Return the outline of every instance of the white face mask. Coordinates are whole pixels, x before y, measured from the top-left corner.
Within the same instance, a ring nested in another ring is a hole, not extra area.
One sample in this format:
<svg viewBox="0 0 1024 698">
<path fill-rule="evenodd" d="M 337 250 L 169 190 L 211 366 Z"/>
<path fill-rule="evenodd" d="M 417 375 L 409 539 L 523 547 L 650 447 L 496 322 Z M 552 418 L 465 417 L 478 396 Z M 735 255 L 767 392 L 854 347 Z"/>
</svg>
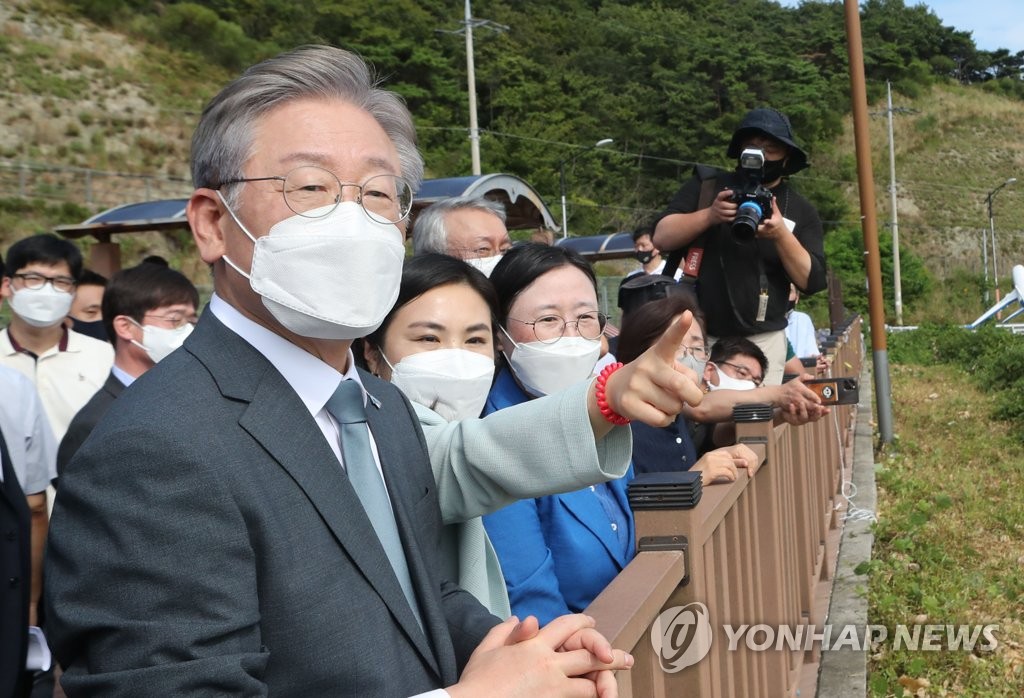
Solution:
<svg viewBox="0 0 1024 698">
<path fill-rule="evenodd" d="M 757 387 L 753 381 L 737 379 L 728 375 L 719 367 L 715 363 L 710 364 L 715 367 L 719 380 L 719 382 L 717 386 L 709 382 L 708 387 L 709 391 L 720 390 L 752 390 Z"/>
<path fill-rule="evenodd" d="M 394 366 L 381 354 L 392 370 L 391 382 L 411 400 L 432 410 L 448 421 L 479 417 L 485 403 L 492 384 L 495 367 L 493 360 L 481 354 L 463 349 L 452 348 L 427 351 L 406 356 Z"/>
<path fill-rule="evenodd" d="M 341 202 L 331 213 L 318 218 L 295 215 L 276 223 L 265 237 L 255 238 L 224 202 L 233 219 L 254 244 L 251 268 L 248 275 L 224 255 L 225 262 L 249 281 L 254 292 L 261 296 L 264 304 L 277 321 L 293 333 L 304 337 L 335 340 L 349 340 L 365 336 L 378 328 L 397 299 L 405 251 L 401 233 L 395 225 L 371 221 L 358 202 Z"/>
<path fill-rule="evenodd" d="M 141 343 L 132 339 L 131 343 L 144 350 L 149 357 L 154 363 L 158 363 L 175 350 L 180 347 L 195 327 L 190 323 L 186 323 L 179 327 L 171 329 L 150 325 L 142 325 L 129 317 L 130 322 L 143 329 L 143 339 Z"/>
<path fill-rule="evenodd" d="M 52 326 L 63 320 L 70 310 L 74 298 L 73 294 L 56 290 L 50 282 L 46 282 L 43 286 L 37 289 L 24 288 L 13 292 L 10 302 L 12 310 L 25 322 L 32 327 L 43 328 Z"/>
<path fill-rule="evenodd" d="M 497 265 L 503 257 L 503 255 L 497 255 L 495 256 L 465 259 L 466 263 L 482 272 L 485 276 L 489 277 Z"/>
<path fill-rule="evenodd" d="M 698 379 L 703 376 L 707 361 L 697 359 L 696 357 L 688 353 L 677 359 L 677 362 L 686 367 L 691 369 L 697 374 Z"/>
<path fill-rule="evenodd" d="M 515 346 L 508 359 L 511 368 L 517 379 L 528 392 L 536 396 L 553 394 L 590 377 L 600 353 L 600 341 L 574 336 L 564 336 L 552 344 L 545 344 L 537 341 L 520 344 L 511 339 L 507 331 L 502 328 L 505 334 Z"/>
</svg>

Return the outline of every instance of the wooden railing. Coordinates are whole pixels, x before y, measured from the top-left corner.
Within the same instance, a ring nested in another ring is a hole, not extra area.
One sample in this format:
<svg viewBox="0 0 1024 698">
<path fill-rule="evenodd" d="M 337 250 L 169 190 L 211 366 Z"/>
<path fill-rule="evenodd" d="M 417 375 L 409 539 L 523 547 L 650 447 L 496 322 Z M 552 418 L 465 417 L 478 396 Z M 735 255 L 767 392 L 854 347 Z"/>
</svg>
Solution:
<svg viewBox="0 0 1024 698">
<path fill-rule="evenodd" d="M 815 696 L 820 643 L 777 636 L 777 629 L 815 626 L 820 634 L 827 611 L 842 525 L 844 464 L 848 480 L 856 405 L 832 407 L 834 413 L 816 422 L 796 427 L 785 424 L 773 426 L 770 410 L 747 406 L 737 411 L 737 439 L 753 448 L 763 462 L 754 478 L 742 476 L 730 484 L 708 486 L 695 509 L 635 511 L 638 555 L 585 611 L 596 618 L 599 630 L 617 647 L 630 650 L 637 660 L 632 671 L 618 674 L 620 695 L 647 698 L 666 696 L 706 697 Z M 861 321 L 855 317 L 825 344 L 834 376 L 859 376 L 862 364 Z M 705 606 L 712 636 L 710 646 L 695 629 L 701 614 L 693 603 Z M 731 650 L 729 634 L 745 625 L 767 628 L 737 637 Z M 689 647 L 687 657 L 708 654 L 689 666 L 678 655 Z M 771 631 L 771 649 L 762 649 Z"/>
</svg>

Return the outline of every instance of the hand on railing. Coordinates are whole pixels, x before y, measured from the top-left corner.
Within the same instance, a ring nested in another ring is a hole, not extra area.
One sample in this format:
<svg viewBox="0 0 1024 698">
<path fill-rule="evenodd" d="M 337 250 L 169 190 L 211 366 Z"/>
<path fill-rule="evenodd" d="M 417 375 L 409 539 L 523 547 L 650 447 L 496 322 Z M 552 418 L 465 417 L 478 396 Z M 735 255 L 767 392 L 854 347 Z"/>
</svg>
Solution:
<svg viewBox="0 0 1024 698">
<path fill-rule="evenodd" d="M 697 383 L 699 377 L 691 370 L 677 363 L 675 358 L 693 320 L 690 311 L 685 311 L 646 352 L 608 377 L 606 394 L 609 405 L 618 415 L 654 426 L 665 426 L 672 423 L 685 404 L 698 405 L 704 396 Z"/>
<path fill-rule="evenodd" d="M 701 471 L 702 485 L 706 486 L 712 484 L 734 482 L 737 478 L 740 468 L 745 469 L 750 477 L 754 475 L 760 464 L 760 460 L 754 452 L 747 446 L 743 444 L 737 444 L 717 449 L 708 452 L 701 457 L 691 469 Z"/>
<path fill-rule="evenodd" d="M 594 629 L 595 619 L 581 614 L 560 616 L 540 630 L 536 617 L 529 616 L 521 622 L 514 616 L 493 628 L 472 654 L 458 684 L 447 688 L 450 698 L 473 698 L 480 696 L 535 698 L 553 696 L 594 695 L 594 689 L 598 698 L 617 698 L 617 687 L 612 671 L 632 668 L 633 656 L 621 650 L 613 650 L 607 640 Z"/>
</svg>

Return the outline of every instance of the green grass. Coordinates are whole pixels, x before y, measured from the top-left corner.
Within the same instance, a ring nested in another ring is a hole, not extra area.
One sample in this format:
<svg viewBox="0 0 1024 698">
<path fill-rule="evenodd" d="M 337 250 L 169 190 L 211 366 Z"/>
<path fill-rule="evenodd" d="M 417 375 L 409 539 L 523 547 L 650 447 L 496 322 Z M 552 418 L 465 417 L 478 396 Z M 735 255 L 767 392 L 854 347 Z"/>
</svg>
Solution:
<svg viewBox="0 0 1024 698">
<path fill-rule="evenodd" d="M 892 388 L 897 440 L 880 454 L 876 470 L 879 504 L 873 560 L 864 566 L 869 575 L 869 620 L 892 629 L 899 624 L 998 624 L 998 646 L 994 652 L 914 652 L 883 646 L 871 657 L 869 686 L 872 696 L 903 696 L 903 680 L 925 679 L 931 684 L 926 695 L 1019 696 L 1024 685 L 1024 578 L 1021 574 L 1024 552 L 1024 445 L 1010 424 L 992 419 L 999 395 L 982 391 L 961 367 L 903 365 L 892 368 Z"/>
</svg>

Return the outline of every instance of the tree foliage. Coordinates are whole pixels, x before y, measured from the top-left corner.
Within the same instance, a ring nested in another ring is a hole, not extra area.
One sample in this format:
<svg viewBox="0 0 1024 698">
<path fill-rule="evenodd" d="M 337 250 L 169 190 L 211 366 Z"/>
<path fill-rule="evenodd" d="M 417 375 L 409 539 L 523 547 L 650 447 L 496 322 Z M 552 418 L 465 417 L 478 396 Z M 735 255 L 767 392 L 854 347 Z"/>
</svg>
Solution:
<svg viewBox="0 0 1024 698">
<path fill-rule="evenodd" d="M 578 234 L 631 229 L 655 217 L 696 162 L 727 166 L 724 150 L 733 129 L 748 109 L 769 104 L 788 114 L 812 161 L 832 148 L 849 108 L 849 77 L 843 3 L 833 0 L 806 0 L 794 9 L 768 0 L 644 0 L 476 0 L 473 14 L 508 28 L 479 26 L 474 30 L 477 97 L 484 172 L 510 172 L 529 180 L 552 205 L 559 199 L 560 168 L 566 175 L 570 228 Z M 278 0 L 213 0 L 201 3 L 172 0 L 72 0 L 79 11 L 97 21 L 136 32 L 233 69 L 299 44 L 321 42 L 352 49 L 371 61 L 389 86 L 404 95 L 415 117 L 429 177 L 458 176 L 470 171 L 465 40 L 462 34 L 463 4 L 452 0 L 396 0 L 356 3 L 329 0 L 307 4 Z M 1024 98 L 1024 53 L 979 51 L 968 33 L 947 26 L 923 4 L 908 5 L 902 0 L 864 0 L 860 9 L 869 100 L 883 96 L 886 81 L 910 97 L 942 79 L 984 84 L 985 89 Z M 841 191 L 825 180 L 797 177 L 793 181 L 817 206 L 829 231 L 854 217 Z M 860 243 L 850 231 L 839 231 L 829 246 L 835 267 L 862 275 L 862 259 L 845 261 L 845 245 L 859 256 Z M 908 270 L 904 261 L 904 299 L 918 294 L 917 269 Z M 612 149 L 587 149 L 603 137 L 616 139 Z"/>
</svg>

